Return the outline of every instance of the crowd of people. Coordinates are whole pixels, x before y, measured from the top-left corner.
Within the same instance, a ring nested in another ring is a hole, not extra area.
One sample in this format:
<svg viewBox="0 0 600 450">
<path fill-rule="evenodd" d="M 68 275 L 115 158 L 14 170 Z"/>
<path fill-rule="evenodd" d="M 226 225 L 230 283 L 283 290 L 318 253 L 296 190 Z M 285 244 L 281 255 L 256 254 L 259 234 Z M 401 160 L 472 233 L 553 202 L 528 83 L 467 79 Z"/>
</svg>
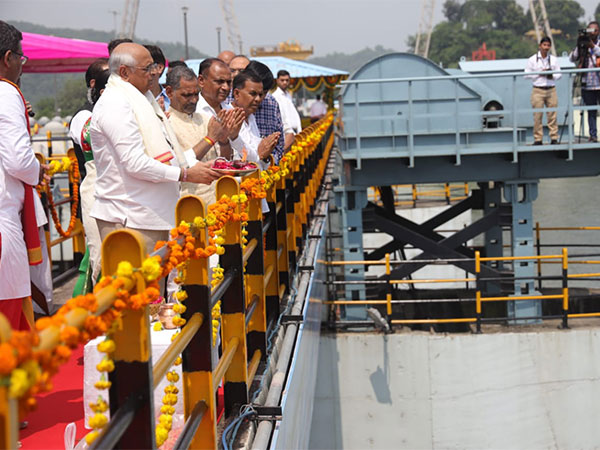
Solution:
<svg viewBox="0 0 600 450">
<path fill-rule="evenodd" d="M 159 47 L 139 44 L 125 38 L 109 42 L 109 57 L 95 60 L 84 75 L 89 94 L 70 122 L 69 135 L 73 141 L 81 176 L 80 198 L 87 248 L 74 294 L 89 292 L 100 273 L 100 250 L 102 241 L 111 231 L 123 228 L 135 230 L 142 237 L 148 253 L 152 252 L 156 241 L 165 240 L 174 224 L 174 208 L 180 196 L 189 193 L 197 195 L 207 204 L 215 202 L 215 182 L 224 174 L 212 167 L 215 158 L 240 159 L 255 162 L 261 169 L 278 163 L 303 127 L 289 91 L 290 74 L 282 69 L 275 78 L 266 65 L 228 51 L 200 63 L 198 75 L 182 61 L 168 62 Z M 16 329 L 29 329 L 33 321 L 29 265 L 42 261 L 39 227 L 47 220 L 34 186 L 47 182 L 46 167 L 37 161 L 31 147 L 26 102 L 19 88 L 20 74 L 27 59 L 22 50 L 22 34 L 10 24 L 0 21 L 0 177 L 0 303 L 0 310 Z M 326 108 L 315 109 L 315 120 L 326 114 Z M 158 80 L 166 69 L 166 83 L 162 86 Z"/>
</svg>

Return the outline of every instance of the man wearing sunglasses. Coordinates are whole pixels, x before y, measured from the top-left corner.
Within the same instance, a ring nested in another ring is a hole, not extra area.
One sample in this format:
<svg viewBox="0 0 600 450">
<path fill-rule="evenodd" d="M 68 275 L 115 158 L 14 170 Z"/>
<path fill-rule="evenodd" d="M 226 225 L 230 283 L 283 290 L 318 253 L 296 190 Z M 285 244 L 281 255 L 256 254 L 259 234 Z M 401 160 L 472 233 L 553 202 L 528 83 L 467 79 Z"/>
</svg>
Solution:
<svg viewBox="0 0 600 450">
<path fill-rule="evenodd" d="M 18 86 L 23 66 L 27 61 L 27 57 L 23 55 L 21 43 L 22 35 L 16 28 L 0 20 L 0 212 L 0 313 L 7 317 L 13 329 L 28 330 L 33 324 L 33 311 L 31 302 L 30 265 L 39 265 L 42 261 L 42 252 L 38 227 L 45 218 L 39 198 L 32 187 L 44 180 L 42 167 L 37 160 L 31 147 L 29 131 L 29 125 L 24 98 Z"/>
</svg>

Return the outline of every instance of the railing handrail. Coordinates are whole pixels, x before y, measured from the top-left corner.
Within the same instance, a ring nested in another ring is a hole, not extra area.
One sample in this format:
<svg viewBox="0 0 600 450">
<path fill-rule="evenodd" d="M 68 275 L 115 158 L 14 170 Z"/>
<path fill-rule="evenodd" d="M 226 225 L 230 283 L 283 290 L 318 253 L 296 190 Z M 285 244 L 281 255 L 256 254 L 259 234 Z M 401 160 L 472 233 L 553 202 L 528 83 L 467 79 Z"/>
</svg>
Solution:
<svg viewBox="0 0 600 450">
<path fill-rule="evenodd" d="M 342 85 L 370 84 L 381 83 L 405 82 L 424 81 L 449 80 L 475 79 L 486 78 L 511 77 L 524 77 L 540 75 L 557 74 L 576 74 L 594 72 L 600 72 L 600 68 L 588 68 L 584 69 L 564 69 L 551 71 L 535 72 L 516 71 L 510 72 L 483 73 L 475 75 L 470 73 L 460 74 L 453 74 L 418 77 L 403 77 L 375 79 L 348 79 L 341 81 Z"/>
</svg>

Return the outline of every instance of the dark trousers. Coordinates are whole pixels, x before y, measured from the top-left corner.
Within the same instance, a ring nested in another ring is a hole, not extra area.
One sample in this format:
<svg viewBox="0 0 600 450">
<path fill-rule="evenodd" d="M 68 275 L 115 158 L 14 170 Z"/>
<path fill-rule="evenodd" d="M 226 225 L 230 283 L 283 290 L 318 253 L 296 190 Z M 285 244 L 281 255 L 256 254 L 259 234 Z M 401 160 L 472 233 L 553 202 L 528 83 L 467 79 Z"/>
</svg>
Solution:
<svg viewBox="0 0 600 450">
<path fill-rule="evenodd" d="M 583 101 L 586 106 L 592 106 L 600 104 L 600 90 L 590 90 L 582 89 L 582 95 Z M 596 127 L 597 111 L 595 110 L 587 110 L 588 118 L 589 134 L 591 138 L 597 138 L 597 125 Z"/>
</svg>

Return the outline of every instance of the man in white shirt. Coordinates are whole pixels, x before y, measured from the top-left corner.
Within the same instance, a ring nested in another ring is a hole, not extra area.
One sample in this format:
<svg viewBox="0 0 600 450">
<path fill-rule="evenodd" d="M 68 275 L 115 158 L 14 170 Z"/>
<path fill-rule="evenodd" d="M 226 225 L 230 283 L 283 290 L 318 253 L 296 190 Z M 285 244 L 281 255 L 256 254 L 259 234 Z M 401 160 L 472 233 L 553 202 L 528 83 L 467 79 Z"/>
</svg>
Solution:
<svg viewBox="0 0 600 450">
<path fill-rule="evenodd" d="M 272 94 L 279 104 L 284 128 L 284 151 L 287 151 L 291 146 L 294 140 L 294 136 L 300 132 L 302 128 L 300 116 L 293 102 L 291 94 L 287 91 L 290 84 L 290 75 L 288 71 L 284 70 L 279 70 L 276 77 L 277 88 Z"/>
<path fill-rule="evenodd" d="M 196 108 L 196 112 L 205 114 L 216 118 L 220 112 L 232 108 L 226 101 L 231 89 L 232 77 L 230 69 L 224 62 L 217 58 L 207 58 L 200 64 L 199 69 L 198 83 L 200 88 L 200 94 Z M 220 156 L 230 159 L 232 154 L 228 139 L 218 141 L 217 145 Z M 239 126 L 244 116 L 243 111 L 237 109 L 233 119 Z"/>
<path fill-rule="evenodd" d="M 26 112 L 25 101 L 18 87 L 23 64 L 27 63 L 27 57 L 23 55 L 21 46 L 22 34 L 10 24 L 0 21 L 0 79 L 0 123 L 0 311 L 9 321 L 13 329 L 28 330 L 33 324 L 33 311 L 31 301 L 30 264 L 39 264 L 41 253 L 39 239 L 35 263 L 32 259 L 32 247 L 28 247 L 25 241 L 27 232 L 37 234 L 39 199 L 33 188 L 42 178 L 42 171 L 31 147 L 28 119 Z M 31 213 L 31 219 L 28 224 L 23 216 Z"/>
<path fill-rule="evenodd" d="M 547 75 L 529 75 L 525 77 L 533 79 L 533 88 L 531 96 L 531 103 L 533 108 L 556 108 L 558 104 L 555 81 L 561 78 L 561 74 L 549 74 Z M 541 39 L 539 46 L 539 51 L 528 59 L 525 71 L 527 73 L 536 72 L 553 71 L 560 70 L 556 57 L 550 54 L 551 42 L 550 38 L 545 37 Z M 533 130 L 534 138 L 534 145 L 542 145 L 543 141 L 543 126 L 542 122 L 543 116 L 543 112 L 534 112 L 534 126 Z M 551 144 L 558 144 L 557 111 L 547 111 L 547 118 L 548 126 L 551 142 Z"/>
<path fill-rule="evenodd" d="M 323 117 L 327 114 L 327 104 L 321 99 L 321 95 L 319 93 L 310 108 L 311 124 L 317 121 Z"/>
<path fill-rule="evenodd" d="M 164 114 L 152 96 L 148 92 L 155 67 L 150 53 L 143 46 L 132 43 L 124 43 L 115 48 L 109 59 L 111 74 L 104 93 L 95 105 L 90 126 L 90 133 L 97 172 L 94 205 L 90 215 L 96 219 L 102 239 L 113 230 L 125 227 L 137 230 L 145 237 L 147 253 L 151 253 L 156 241 L 167 239 L 169 230 L 175 225 L 174 209 L 179 196 L 179 181 L 209 184 L 221 175 L 210 167 L 210 163 L 196 161 L 193 149 L 188 150 L 184 155 Z"/>
<path fill-rule="evenodd" d="M 253 162 L 258 162 L 263 170 L 269 165 L 269 156 L 275 147 L 279 139 L 280 133 L 276 132 L 264 138 L 261 139 L 254 115 L 265 95 L 263 88 L 262 80 L 252 70 L 244 70 L 235 77 L 233 85 L 233 101 L 232 106 L 244 109 L 246 118 L 242 124 L 238 135 L 231 138 L 231 146 L 239 156 Z"/>
</svg>

